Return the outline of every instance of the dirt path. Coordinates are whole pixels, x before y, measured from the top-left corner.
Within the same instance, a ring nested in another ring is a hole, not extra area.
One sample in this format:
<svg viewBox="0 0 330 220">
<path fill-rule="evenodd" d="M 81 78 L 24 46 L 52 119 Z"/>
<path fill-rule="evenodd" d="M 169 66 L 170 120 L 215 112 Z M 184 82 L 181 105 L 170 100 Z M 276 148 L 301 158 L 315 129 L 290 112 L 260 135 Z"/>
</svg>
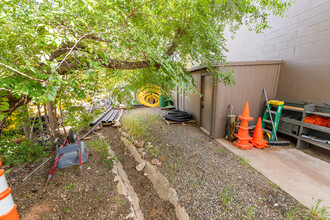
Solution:
<svg viewBox="0 0 330 220">
<path fill-rule="evenodd" d="M 117 157 L 120 161 L 127 175 L 130 182 L 133 187 L 139 198 L 140 203 L 140 207 L 143 213 L 145 219 L 176 219 L 175 212 L 173 205 L 168 202 L 163 201 L 158 195 L 149 179 L 145 175 L 144 177 L 144 172 L 138 172 L 135 168 L 137 164 L 132 156 L 129 151 L 121 141 L 120 139 L 120 135 L 116 129 L 112 127 L 104 127 L 100 132 L 107 138 L 110 143 L 111 149 L 115 152 Z"/>
<path fill-rule="evenodd" d="M 147 158 L 158 158 L 162 163 L 160 170 L 162 174 L 166 176 L 169 181 L 178 193 L 180 202 L 186 209 L 191 219 L 282 219 L 286 217 L 292 216 L 292 219 L 301 219 L 308 210 L 300 204 L 293 198 L 254 169 L 248 165 L 248 161 L 243 158 L 238 157 L 200 131 L 200 129 L 190 125 L 167 125 L 161 117 L 165 112 L 158 109 L 138 109 L 125 114 L 138 113 L 144 120 L 141 125 L 148 124 L 148 134 L 145 134 L 145 139 L 151 143 Z"/>
<path fill-rule="evenodd" d="M 7 181 L 11 187 L 14 200 L 17 205 L 19 214 L 21 219 L 29 219 L 33 220 L 44 219 L 124 219 L 129 213 L 129 203 L 125 197 L 117 194 L 115 181 L 113 182 L 114 176 L 111 172 L 111 168 L 103 160 L 104 158 L 98 153 L 90 150 L 88 161 L 83 164 L 84 175 L 80 176 L 77 166 L 56 170 L 55 174 L 48 187 L 44 187 L 45 182 L 52 165 L 53 159 L 48 162 L 23 183 L 22 179 L 38 165 L 26 165 L 22 167 L 16 167 L 6 174 Z"/>
</svg>

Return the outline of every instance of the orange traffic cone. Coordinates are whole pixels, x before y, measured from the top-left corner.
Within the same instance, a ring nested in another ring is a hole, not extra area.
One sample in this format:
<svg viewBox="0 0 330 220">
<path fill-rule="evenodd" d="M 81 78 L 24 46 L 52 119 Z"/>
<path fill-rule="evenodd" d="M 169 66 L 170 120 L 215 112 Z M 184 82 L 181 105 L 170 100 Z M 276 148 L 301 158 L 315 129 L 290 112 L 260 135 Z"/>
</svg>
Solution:
<svg viewBox="0 0 330 220">
<path fill-rule="evenodd" d="M 254 118 L 250 117 L 249 108 L 248 102 L 246 102 L 241 116 L 238 116 L 239 119 L 241 119 L 241 123 L 239 127 L 239 130 L 237 136 L 235 133 L 235 136 L 239 139 L 233 143 L 236 147 L 246 150 L 247 149 L 251 149 L 254 147 L 248 142 L 252 139 L 249 135 L 249 129 L 251 129 L 252 128 L 248 127 L 248 121 L 253 120 L 253 119 Z"/>
<path fill-rule="evenodd" d="M 5 178 L 4 171 L 3 169 L 0 169 L 0 219 L 3 220 L 19 220 L 19 217 L 16 209 L 16 205 L 13 200 L 11 193 L 11 189 L 12 188 L 8 187 L 7 182 Z M 0 161 L 0 165 L 1 167 L 1 163 Z"/>
<path fill-rule="evenodd" d="M 247 119 L 245 120 L 250 121 L 254 119 L 251 117 L 250 116 L 249 110 L 249 106 L 248 102 L 246 102 L 241 116 L 238 116 L 238 118 L 242 120 Z"/>
<path fill-rule="evenodd" d="M 250 141 L 254 147 L 259 148 L 259 149 L 264 148 L 268 146 L 267 141 L 263 140 L 263 136 L 262 125 L 261 118 L 259 117 L 256 125 L 255 130 L 253 134 L 253 140 Z"/>
</svg>

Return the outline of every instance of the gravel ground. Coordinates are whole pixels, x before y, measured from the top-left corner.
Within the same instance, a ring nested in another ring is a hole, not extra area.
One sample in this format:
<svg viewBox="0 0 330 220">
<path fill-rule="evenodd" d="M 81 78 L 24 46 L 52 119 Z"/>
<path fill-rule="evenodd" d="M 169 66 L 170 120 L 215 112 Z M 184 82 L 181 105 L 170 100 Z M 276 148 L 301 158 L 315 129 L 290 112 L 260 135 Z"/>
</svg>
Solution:
<svg viewBox="0 0 330 220">
<path fill-rule="evenodd" d="M 129 213 L 130 204 L 124 196 L 117 194 L 115 181 L 113 182 L 114 176 L 111 172 L 111 168 L 106 163 L 102 161 L 103 157 L 98 153 L 90 149 L 88 161 L 83 164 L 83 176 L 80 176 L 78 166 L 61 169 L 56 169 L 54 176 L 47 187 L 43 187 L 45 183 L 54 160 L 52 159 L 28 178 L 25 182 L 21 180 L 40 164 L 29 164 L 19 167 L 13 168 L 6 176 L 10 187 L 12 187 L 12 193 L 14 200 L 17 205 L 20 218 L 33 220 L 44 219 L 124 219 Z M 55 158 L 55 152 L 52 152 L 52 158 Z"/>
<path fill-rule="evenodd" d="M 301 219 L 308 210 L 300 204 L 296 200 L 270 181 L 257 171 L 248 165 L 248 161 L 235 155 L 206 135 L 198 128 L 191 125 L 167 125 L 161 116 L 167 112 L 157 109 L 144 108 L 124 113 L 124 117 L 131 113 L 136 112 L 144 118 L 149 127 L 149 134 L 144 135 L 160 153 L 152 156 L 148 153 L 148 159 L 157 158 L 162 162 L 160 169 L 162 174 L 166 176 L 173 188 L 177 189 L 181 205 L 185 207 L 191 219 L 282 219 L 292 215 L 292 219 Z M 158 114 L 158 118 L 155 122 L 150 122 L 149 114 Z"/>
</svg>

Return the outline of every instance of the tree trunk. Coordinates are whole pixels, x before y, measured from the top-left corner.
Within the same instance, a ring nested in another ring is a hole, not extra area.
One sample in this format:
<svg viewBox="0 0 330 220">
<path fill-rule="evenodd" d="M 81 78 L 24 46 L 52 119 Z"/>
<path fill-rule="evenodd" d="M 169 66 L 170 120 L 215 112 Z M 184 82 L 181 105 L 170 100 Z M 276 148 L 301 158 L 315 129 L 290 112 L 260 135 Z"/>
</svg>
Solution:
<svg viewBox="0 0 330 220">
<path fill-rule="evenodd" d="M 47 106 L 46 108 L 46 103 L 43 104 L 44 109 L 44 113 L 45 121 L 46 126 L 47 134 L 52 136 L 52 134 L 50 130 L 50 123 L 48 115 Z"/>
<path fill-rule="evenodd" d="M 27 109 L 25 110 L 27 111 L 21 110 L 21 111 L 26 118 L 25 119 L 23 124 L 23 128 L 24 134 L 26 138 L 30 139 L 31 135 L 31 121 L 29 117 L 29 115 Z"/>
<path fill-rule="evenodd" d="M 51 134 L 50 135 L 52 136 L 52 140 L 53 142 L 58 135 L 58 120 L 56 116 L 56 106 L 55 102 L 50 102 L 46 104 L 47 108 L 47 113 L 49 121 L 49 130 Z"/>
</svg>

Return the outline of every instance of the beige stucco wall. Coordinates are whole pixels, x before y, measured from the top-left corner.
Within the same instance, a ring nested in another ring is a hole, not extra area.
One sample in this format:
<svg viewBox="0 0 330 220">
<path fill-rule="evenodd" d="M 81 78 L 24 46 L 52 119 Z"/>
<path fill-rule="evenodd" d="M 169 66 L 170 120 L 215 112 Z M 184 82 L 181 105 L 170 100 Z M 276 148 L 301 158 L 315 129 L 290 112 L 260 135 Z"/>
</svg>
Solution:
<svg viewBox="0 0 330 220">
<path fill-rule="evenodd" d="M 271 17 L 269 23 L 272 29 L 264 31 L 261 35 L 249 31 L 244 27 L 237 32 L 235 39 L 228 41 L 228 47 L 230 51 L 228 57 L 228 61 L 246 61 L 278 59 L 283 59 L 277 92 L 277 98 L 288 101 L 304 101 L 317 104 L 321 104 L 325 102 L 330 104 L 330 0 L 297 0 L 295 4 L 290 8 L 285 18 Z"/>
</svg>

